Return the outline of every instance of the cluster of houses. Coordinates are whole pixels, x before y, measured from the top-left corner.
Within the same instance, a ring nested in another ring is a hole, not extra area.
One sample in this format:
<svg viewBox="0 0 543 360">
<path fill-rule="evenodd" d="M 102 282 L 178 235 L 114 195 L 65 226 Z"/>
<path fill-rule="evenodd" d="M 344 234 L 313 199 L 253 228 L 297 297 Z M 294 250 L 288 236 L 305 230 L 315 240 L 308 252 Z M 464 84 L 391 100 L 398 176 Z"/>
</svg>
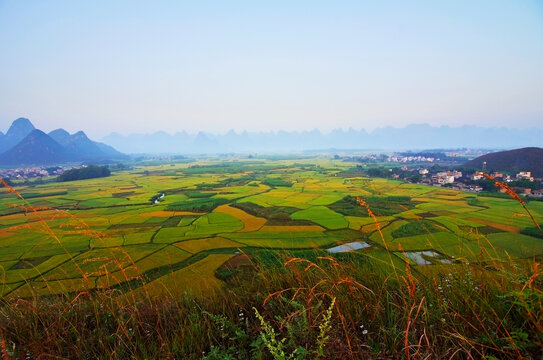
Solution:
<svg viewBox="0 0 543 360">
<path fill-rule="evenodd" d="M 455 181 L 463 177 L 463 173 L 460 171 L 452 170 L 442 171 L 431 174 L 429 170 L 425 168 L 421 168 L 417 172 L 423 177 L 420 183 L 437 186 L 447 185 L 454 189 L 471 192 L 480 192 L 484 188 L 476 184 Z M 494 179 L 507 183 L 522 180 L 527 180 L 531 182 L 538 181 L 543 183 L 543 179 L 535 178 L 532 175 L 531 171 L 521 171 L 514 176 L 510 175 L 505 175 L 499 172 L 494 172 L 490 174 Z M 518 194 L 527 196 L 538 197 L 543 197 L 543 190 L 536 190 L 526 187 L 512 186 L 513 190 Z M 464 179 L 475 181 L 486 179 L 481 172 L 477 172 Z M 500 187 L 499 192 L 505 192 L 505 190 Z"/>
<path fill-rule="evenodd" d="M 16 180 L 23 180 L 40 177 L 57 176 L 61 174 L 65 171 L 74 168 L 78 168 L 81 166 L 71 166 L 69 167 L 59 166 L 54 168 L 40 167 L 20 168 L 0 170 L 0 178 Z"/>
<path fill-rule="evenodd" d="M 505 175 L 500 172 L 493 172 L 489 175 L 494 178 L 501 181 L 508 182 L 522 180 L 528 180 L 533 183 L 535 179 L 532 175 L 530 171 L 522 171 L 515 175 L 517 176 Z M 471 175 L 470 179 L 475 181 L 483 179 L 484 177 L 481 172 L 477 172 Z M 540 180 L 542 179 L 537 179 Z"/>
<path fill-rule="evenodd" d="M 454 189 L 463 191 L 472 192 L 479 192 L 483 190 L 482 186 L 471 184 L 465 184 L 462 182 L 455 181 L 463 177 L 463 173 L 461 171 L 453 170 L 442 171 L 432 174 L 428 177 L 429 171 L 426 169 L 420 169 L 419 174 L 423 176 L 421 183 L 430 185 L 439 186 L 447 185 Z"/>
<path fill-rule="evenodd" d="M 436 185 L 439 186 L 447 184 L 454 184 L 455 180 L 461 178 L 463 175 L 461 171 L 453 170 L 442 171 L 432 174 L 431 175 L 429 169 L 423 168 L 418 170 L 419 175 L 422 175 L 423 179 L 421 183 L 432 185 Z"/>
<path fill-rule="evenodd" d="M 432 183 L 437 184 L 443 185 L 446 184 L 452 184 L 456 181 L 454 180 L 461 178 L 463 175 L 461 171 L 455 171 L 457 170 L 449 171 L 450 170 L 446 171 L 439 172 L 431 176 L 431 179 Z"/>
<path fill-rule="evenodd" d="M 523 180 L 527 180 L 531 182 L 537 181 L 539 182 L 543 182 L 543 178 L 537 178 L 533 177 L 531 171 L 521 171 L 514 177 L 509 175 L 505 175 L 495 172 L 491 175 L 498 180 L 506 182 L 516 181 Z M 522 195 L 526 195 L 536 197 L 543 197 L 543 189 L 534 190 L 530 188 L 526 187 L 522 187 L 514 186 L 513 189 L 516 193 Z M 502 192 L 505 192 L 504 188 L 499 190 Z"/>
<path fill-rule="evenodd" d="M 432 163 L 436 160 L 434 157 L 428 156 L 429 157 L 423 156 L 408 156 L 396 155 L 392 155 L 387 158 L 388 162 L 406 163 L 421 162 L 428 162 Z"/>
</svg>

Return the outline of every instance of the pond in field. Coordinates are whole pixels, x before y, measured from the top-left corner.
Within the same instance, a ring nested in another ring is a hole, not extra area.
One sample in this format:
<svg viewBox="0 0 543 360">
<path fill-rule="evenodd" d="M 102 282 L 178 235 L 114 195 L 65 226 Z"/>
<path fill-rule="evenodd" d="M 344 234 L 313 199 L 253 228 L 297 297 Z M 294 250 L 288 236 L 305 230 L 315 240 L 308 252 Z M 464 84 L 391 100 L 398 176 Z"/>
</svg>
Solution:
<svg viewBox="0 0 543 360">
<path fill-rule="evenodd" d="M 154 200 L 154 204 L 158 204 L 160 199 L 163 199 L 165 195 L 163 192 L 159 197 Z"/>
<path fill-rule="evenodd" d="M 362 249 L 367 248 L 371 246 L 365 242 L 350 242 L 352 243 L 348 243 L 334 247 L 327 249 L 328 252 L 333 253 L 337 253 L 348 252 Z"/>
<path fill-rule="evenodd" d="M 427 251 L 409 252 L 405 252 L 404 255 L 408 258 L 413 261 L 418 265 L 430 265 L 433 263 L 427 259 L 429 258 L 435 258 L 435 260 L 444 264 L 450 264 L 453 262 L 448 259 L 442 259 L 443 256 L 434 251 L 428 250 Z"/>
</svg>

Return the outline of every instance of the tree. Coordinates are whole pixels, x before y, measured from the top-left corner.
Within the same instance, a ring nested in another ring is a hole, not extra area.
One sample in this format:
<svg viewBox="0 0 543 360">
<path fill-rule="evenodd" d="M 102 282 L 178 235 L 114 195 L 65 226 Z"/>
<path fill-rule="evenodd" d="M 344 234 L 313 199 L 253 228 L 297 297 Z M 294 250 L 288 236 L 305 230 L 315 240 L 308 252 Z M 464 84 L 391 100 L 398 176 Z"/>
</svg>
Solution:
<svg viewBox="0 0 543 360">
<path fill-rule="evenodd" d="M 61 182 L 78 180 L 94 178 L 105 177 L 110 176 L 111 172 L 107 166 L 103 166 L 89 165 L 89 166 L 77 169 L 71 169 L 66 171 L 57 177 L 57 181 Z"/>
</svg>

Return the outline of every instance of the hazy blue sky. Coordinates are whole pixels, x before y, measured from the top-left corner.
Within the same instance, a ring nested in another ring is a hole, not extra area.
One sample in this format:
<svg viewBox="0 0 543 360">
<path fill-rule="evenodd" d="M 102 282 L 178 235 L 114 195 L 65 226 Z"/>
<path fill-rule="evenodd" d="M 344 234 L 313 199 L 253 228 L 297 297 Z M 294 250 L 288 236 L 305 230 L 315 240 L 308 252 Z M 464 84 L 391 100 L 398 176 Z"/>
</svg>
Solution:
<svg viewBox="0 0 543 360">
<path fill-rule="evenodd" d="M 5 131 L 15 117 L 29 117 L 36 126 L 46 130 L 63 127 L 70 131 L 81 129 L 96 137 L 115 131 L 120 133 L 166 131 L 171 133 L 182 130 L 224 132 L 229 129 L 250 130 L 361 128 L 372 129 L 379 126 L 404 126 L 410 123 L 459 126 L 465 124 L 517 127 L 543 127 L 543 1 L 351 1 L 271 1 L 266 5 L 259 1 L 132 1 L 42 1 L 0 0 L 0 130 Z"/>
</svg>

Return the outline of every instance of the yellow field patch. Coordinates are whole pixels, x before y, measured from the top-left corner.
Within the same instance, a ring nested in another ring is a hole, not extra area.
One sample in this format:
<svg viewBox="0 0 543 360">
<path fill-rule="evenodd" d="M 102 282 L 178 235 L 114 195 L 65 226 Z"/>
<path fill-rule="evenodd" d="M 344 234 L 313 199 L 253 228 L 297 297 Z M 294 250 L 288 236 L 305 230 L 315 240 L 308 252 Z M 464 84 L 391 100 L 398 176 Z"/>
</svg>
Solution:
<svg viewBox="0 0 543 360">
<path fill-rule="evenodd" d="M 19 220 L 25 220 L 28 222 L 33 222 L 43 220 L 51 220 L 56 217 L 65 217 L 69 216 L 69 213 L 59 210 L 45 210 L 43 211 L 36 211 L 38 212 L 30 211 L 27 213 L 21 213 L 2 216 L 2 221 Z"/>
<path fill-rule="evenodd" d="M 286 191 L 274 189 L 267 193 L 266 194 L 267 197 L 278 198 L 286 199 L 288 197 L 293 195 L 293 191 Z"/>
<path fill-rule="evenodd" d="M 157 257 L 154 254 L 126 267 L 121 271 L 116 271 L 97 278 L 96 284 L 98 288 L 107 288 L 131 280 L 140 278 L 145 271 L 162 266 L 167 266 L 185 259 L 192 255 L 179 249 L 175 248 L 172 248 L 180 254 L 177 256 L 171 256 L 172 254 L 166 254 L 165 257 L 163 253 L 167 251 L 167 247 L 159 252 Z"/>
<path fill-rule="evenodd" d="M 373 223 L 374 224 L 369 224 L 361 227 L 361 231 L 366 234 L 369 234 L 374 232 L 377 231 L 377 224 Z M 379 222 L 379 225 L 381 229 L 389 224 L 389 222 Z"/>
<path fill-rule="evenodd" d="M 7 296 L 15 298 L 21 297 L 24 298 L 30 298 L 34 296 L 34 294 L 44 295 L 51 294 L 64 294 L 72 292 L 76 292 L 89 290 L 95 288 L 95 278 L 90 278 L 86 279 L 80 278 L 74 279 L 57 280 L 45 281 L 35 281 L 31 283 L 26 283 L 12 292 Z"/>
<path fill-rule="evenodd" d="M 160 210 L 156 211 L 153 211 L 139 214 L 140 217 L 153 217 L 168 218 L 174 216 L 196 215 L 197 216 L 205 214 L 206 213 L 199 213 L 187 211 L 173 211 Z"/>
<path fill-rule="evenodd" d="M 23 227 L 29 228 L 30 229 L 29 225 L 21 225 L 17 226 L 14 226 L 9 228 L 1 229 L 0 230 L 0 239 L 15 237 L 17 233 L 16 231 L 20 228 Z"/>
<path fill-rule="evenodd" d="M 466 218 L 466 220 L 470 221 L 475 222 L 489 226 L 508 232 L 519 233 L 521 229 L 520 227 L 494 222 L 486 220 L 474 218 Z"/>
<path fill-rule="evenodd" d="M 231 254 L 211 254 L 202 260 L 185 268 L 163 276 L 125 295 L 128 299 L 132 298 L 141 299 L 141 295 L 147 294 L 151 296 L 172 297 L 177 297 L 182 296 L 184 291 L 192 292 L 195 296 L 209 296 L 222 285 L 222 282 L 214 276 L 215 270 L 235 255 Z"/>
<path fill-rule="evenodd" d="M 98 198 L 111 197 L 112 192 L 117 190 L 115 189 L 111 189 L 109 190 L 105 190 L 90 192 L 85 192 L 84 195 L 86 200 L 94 198 Z"/>
<path fill-rule="evenodd" d="M 37 190 L 37 193 L 43 194 L 47 194 L 52 192 L 54 193 L 68 191 L 71 189 L 67 188 L 59 188 L 55 187 L 53 191 L 50 189 L 44 188 L 46 189 Z M 29 188 L 25 189 L 28 190 L 29 190 Z M 59 196 L 57 195 L 52 195 L 55 196 Z"/>
<path fill-rule="evenodd" d="M 461 199 L 450 200 L 442 198 L 432 197 L 413 197 L 412 200 L 413 201 L 425 203 L 431 203 L 443 205 L 448 206 L 452 206 L 465 207 L 469 209 L 473 209 L 467 203 L 467 201 Z M 446 207 L 443 208 L 446 209 Z"/>
<path fill-rule="evenodd" d="M 243 210 L 232 207 L 228 205 L 220 205 L 213 211 L 219 213 L 224 213 L 235 217 L 243 222 L 244 227 L 238 232 L 250 232 L 259 230 L 266 222 L 267 220 L 264 218 L 257 217 L 247 213 Z"/>
<path fill-rule="evenodd" d="M 194 254 L 202 251 L 221 248 L 234 248 L 246 246 L 231 240 L 220 237 L 214 237 L 212 238 L 208 238 L 191 240 L 174 243 L 173 245 L 181 249 Z"/>
<path fill-rule="evenodd" d="M 349 223 L 349 228 L 353 229 L 354 230 L 360 230 L 361 227 L 372 223 L 376 223 L 374 219 L 368 216 L 369 217 L 344 216 Z"/>
<path fill-rule="evenodd" d="M 325 229 L 318 225 L 312 225 L 290 226 L 274 226 L 270 225 L 268 226 L 263 226 L 260 231 L 263 232 L 309 232 L 324 231 Z"/>
</svg>

